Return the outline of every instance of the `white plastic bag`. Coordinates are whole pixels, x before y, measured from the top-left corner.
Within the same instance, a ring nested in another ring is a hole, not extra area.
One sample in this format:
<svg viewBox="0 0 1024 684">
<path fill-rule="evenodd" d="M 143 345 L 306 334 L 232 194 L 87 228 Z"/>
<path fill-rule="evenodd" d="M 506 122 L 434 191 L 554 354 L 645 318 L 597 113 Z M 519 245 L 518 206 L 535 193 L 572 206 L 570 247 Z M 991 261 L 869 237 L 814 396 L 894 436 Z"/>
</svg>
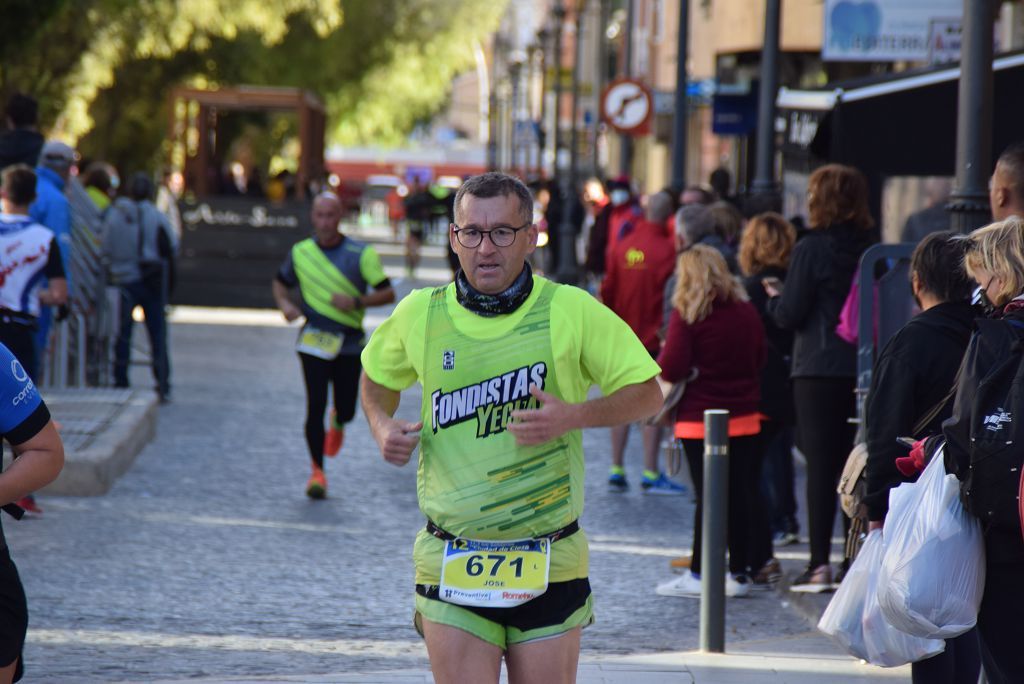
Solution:
<svg viewBox="0 0 1024 684">
<path fill-rule="evenodd" d="M 984 589 L 985 571 L 984 544 L 979 521 L 964 510 L 959 498 L 959 483 L 955 476 L 945 472 L 943 451 L 941 447 L 934 455 L 917 482 L 902 484 L 891 493 L 890 508 L 885 525 L 886 550 L 879 577 L 878 603 L 888 623 L 908 634 L 928 638 L 952 638 L 965 632 L 974 626 Z"/>
<path fill-rule="evenodd" d="M 883 667 L 893 667 L 924 659 L 942 652 L 946 646 L 943 641 L 917 638 L 900 632 L 886 623 L 879 610 L 876 595 L 878 575 L 885 549 L 880 531 L 876 530 L 869 533 L 859 553 L 818 623 L 818 628 L 830 636 L 851 655 Z"/>
</svg>

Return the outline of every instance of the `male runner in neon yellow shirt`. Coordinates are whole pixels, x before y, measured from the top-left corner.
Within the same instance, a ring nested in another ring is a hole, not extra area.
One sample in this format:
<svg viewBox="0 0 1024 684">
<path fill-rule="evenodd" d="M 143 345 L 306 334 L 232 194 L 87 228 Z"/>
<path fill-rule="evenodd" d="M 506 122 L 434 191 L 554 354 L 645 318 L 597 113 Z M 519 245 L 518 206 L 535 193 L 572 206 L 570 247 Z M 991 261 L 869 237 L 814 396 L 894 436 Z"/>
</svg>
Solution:
<svg viewBox="0 0 1024 684">
<path fill-rule="evenodd" d="M 327 482 L 324 470 L 324 455 L 332 457 L 338 454 L 343 443 L 344 427 L 354 416 L 360 375 L 360 355 L 364 342 L 363 319 L 367 307 L 387 304 L 394 301 L 394 290 L 373 247 L 348 237 L 339 231 L 342 209 L 340 200 L 332 192 L 323 192 L 313 199 L 311 218 L 315 235 L 294 245 L 272 283 L 273 297 L 289 323 L 303 316 L 306 320 L 299 335 L 297 350 L 302 366 L 307 398 L 305 433 L 313 471 L 306 485 L 306 494 L 312 499 L 323 499 L 327 493 Z M 323 423 L 329 384 L 333 386 L 333 407 L 326 432 Z M 291 288 L 299 288 L 301 308 L 290 299 Z"/>
<path fill-rule="evenodd" d="M 488 173 L 467 180 L 458 193 L 450 239 L 462 267 L 452 285 L 410 293 L 374 334 L 362 355 L 362 406 L 384 459 L 404 466 L 420 444 L 417 483 L 419 505 L 428 521 L 414 543 L 416 625 L 425 639 L 436 682 L 498 682 L 503 655 L 512 683 L 575 682 L 582 628 L 593 622 L 586 537 L 577 523 L 583 507 L 583 461 L 581 429 L 630 422 L 655 414 L 663 398 L 654 379 L 660 370 L 626 323 L 583 291 L 533 276 L 525 258 L 535 250 L 538 228 L 532 222 L 532 197 L 520 180 L 503 174 Z M 424 386 L 420 422 L 411 423 L 393 418 L 402 391 L 418 381 Z M 590 385 L 597 384 L 605 396 L 587 400 Z"/>
</svg>

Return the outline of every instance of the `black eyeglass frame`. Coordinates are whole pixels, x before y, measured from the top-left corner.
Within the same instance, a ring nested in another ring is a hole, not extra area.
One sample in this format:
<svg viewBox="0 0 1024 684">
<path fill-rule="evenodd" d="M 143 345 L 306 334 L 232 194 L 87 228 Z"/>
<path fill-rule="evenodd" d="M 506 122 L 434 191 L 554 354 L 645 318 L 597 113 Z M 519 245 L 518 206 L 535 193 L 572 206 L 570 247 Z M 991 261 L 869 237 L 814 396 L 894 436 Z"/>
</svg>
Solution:
<svg viewBox="0 0 1024 684">
<path fill-rule="evenodd" d="M 494 246 L 500 248 L 509 247 L 514 243 L 519 231 L 526 229 L 534 224 L 531 220 L 518 227 L 508 226 L 499 226 L 490 230 L 484 230 L 477 228 L 461 227 L 453 223 L 454 231 L 456 238 L 460 245 L 468 249 L 474 249 L 480 246 L 483 242 L 485 236 L 490 240 Z M 498 243 L 493 237 L 492 233 L 497 230 L 507 230 L 513 230 L 513 238 L 508 244 L 504 245 Z M 467 230 L 473 230 L 480 234 L 480 240 L 472 245 L 467 245 L 459 234 Z"/>
</svg>

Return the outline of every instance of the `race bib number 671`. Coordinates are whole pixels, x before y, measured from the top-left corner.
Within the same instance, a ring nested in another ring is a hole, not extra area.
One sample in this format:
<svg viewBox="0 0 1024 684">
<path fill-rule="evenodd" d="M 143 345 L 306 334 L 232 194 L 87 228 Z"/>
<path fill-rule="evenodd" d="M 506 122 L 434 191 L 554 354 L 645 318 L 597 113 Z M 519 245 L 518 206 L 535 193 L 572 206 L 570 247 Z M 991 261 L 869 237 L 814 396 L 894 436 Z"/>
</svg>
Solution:
<svg viewBox="0 0 1024 684">
<path fill-rule="evenodd" d="M 484 541 L 459 538 L 445 542 L 439 597 L 446 602 L 469 606 L 502 608 L 520 605 L 543 594 L 547 590 L 550 561 L 550 542 L 546 538 L 509 541 Z"/>
</svg>

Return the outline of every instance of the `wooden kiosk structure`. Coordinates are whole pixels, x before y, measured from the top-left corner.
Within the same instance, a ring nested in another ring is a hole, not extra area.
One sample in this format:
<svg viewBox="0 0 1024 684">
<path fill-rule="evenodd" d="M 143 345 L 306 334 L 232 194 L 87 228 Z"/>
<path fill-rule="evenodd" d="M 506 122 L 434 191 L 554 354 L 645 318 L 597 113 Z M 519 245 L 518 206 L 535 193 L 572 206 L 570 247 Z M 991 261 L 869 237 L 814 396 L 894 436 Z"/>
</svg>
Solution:
<svg viewBox="0 0 1024 684">
<path fill-rule="evenodd" d="M 177 286 L 171 300 L 175 304 L 260 308 L 274 306 L 269 283 L 294 242 L 309 236 L 309 192 L 324 180 L 324 141 L 326 118 L 324 106 L 316 95 L 298 88 L 237 86 L 212 90 L 178 87 L 170 94 L 170 168 L 183 172 L 184 190 L 179 206 L 181 217 L 181 239 Z M 294 112 L 297 117 L 300 151 L 292 196 L 273 202 L 263 197 L 244 194 L 218 194 L 224 148 L 230 141 L 219 141 L 218 115 L 230 111 Z"/>
</svg>

